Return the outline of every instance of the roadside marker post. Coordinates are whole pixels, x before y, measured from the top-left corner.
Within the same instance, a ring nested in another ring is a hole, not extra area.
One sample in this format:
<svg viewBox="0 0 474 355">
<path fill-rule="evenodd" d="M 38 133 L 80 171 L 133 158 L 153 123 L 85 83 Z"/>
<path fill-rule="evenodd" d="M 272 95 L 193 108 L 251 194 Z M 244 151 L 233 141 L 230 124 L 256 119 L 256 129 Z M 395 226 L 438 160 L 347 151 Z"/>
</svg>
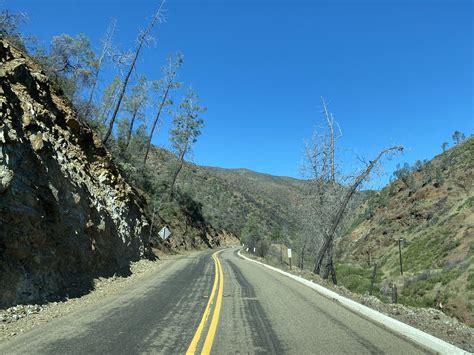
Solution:
<svg viewBox="0 0 474 355">
<path fill-rule="evenodd" d="M 400 270 L 400 274 L 403 275 L 403 267 L 402 256 L 401 243 L 403 240 L 403 238 L 398 238 L 398 242 L 399 256 Z"/>
<path fill-rule="evenodd" d="M 288 248 L 288 253 L 289 265 L 291 271 L 292 268 L 292 252 L 291 248 Z"/>
<path fill-rule="evenodd" d="M 256 250 L 256 249 L 254 246 L 253 251 L 254 254 Z"/>
</svg>

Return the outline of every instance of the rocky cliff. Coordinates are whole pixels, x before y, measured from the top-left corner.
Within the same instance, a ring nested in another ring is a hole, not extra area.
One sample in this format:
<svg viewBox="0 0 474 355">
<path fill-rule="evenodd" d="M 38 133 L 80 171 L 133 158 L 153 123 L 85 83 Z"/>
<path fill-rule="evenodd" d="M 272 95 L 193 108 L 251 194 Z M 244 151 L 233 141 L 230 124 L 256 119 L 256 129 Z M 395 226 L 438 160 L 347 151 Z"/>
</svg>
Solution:
<svg viewBox="0 0 474 355">
<path fill-rule="evenodd" d="M 90 288 L 94 277 L 128 272 L 129 262 L 145 256 L 148 252 L 149 223 L 145 215 L 145 202 L 124 179 L 114 165 L 111 158 L 99 139 L 88 126 L 80 122 L 72 106 L 33 61 L 5 41 L 0 41 L 0 307 L 22 302 L 39 301 L 58 296 L 73 296 L 85 292 Z"/>
</svg>

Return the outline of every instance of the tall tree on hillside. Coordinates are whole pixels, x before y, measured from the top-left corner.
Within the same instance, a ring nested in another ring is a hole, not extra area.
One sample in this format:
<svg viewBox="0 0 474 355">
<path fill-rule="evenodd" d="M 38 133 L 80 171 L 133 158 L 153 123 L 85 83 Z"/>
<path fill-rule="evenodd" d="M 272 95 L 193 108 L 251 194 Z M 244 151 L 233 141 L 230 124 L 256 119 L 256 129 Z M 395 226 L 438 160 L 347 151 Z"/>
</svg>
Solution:
<svg viewBox="0 0 474 355">
<path fill-rule="evenodd" d="M 261 257 L 264 257 L 268 253 L 269 247 L 269 241 L 265 237 L 261 226 L 261 222 L 260 218 L 252 214 L 248 215 L 246 221 L 246 222 L 240 233 L 242 240 L 252 253 L 254 252 Z"/>
<path fill-rule="evenodd" d="M 276 244 L 276 243 L 280 244 L 280 261 L 282 264 L 283 260 L 283 236 L 282 229 L 280 225 L 275 225 L 272 230 L 270 237 L 271 241 Z"/>
<path fill-rule="evenodd" d="M 447 142 L 443 142 L 441 146 L 443 152 L 445 152 L 447 149 L 449 145 Z"/>
<path fill-rule="evenodd" d="M 143 120 L 144 116 L 144 110 L 148 101 L 148 97 L 149 83 L 146 77 L 143 74 L 138 80 L 136 85 L 132 88 L 130 96 L 125 97 L 124 102 L 124 108 L 126 112 L 130 115 L 130 122 L 128 130 L 125 145 L 126 149 L 129 145 L 132 134 L 136 120 Z"/>
<path fill-rule="evenodd" d="M 99 110 L 98 119 L 101 123 L 105 125 L 115 105 L 120 89 L 121 85 L 121 81 L 120 77 L 116 76 L 108 86 L 104 90 L 102 96 Z"/>
<path fill-rule="evenodd" d="M 112 20 L 102 41 L 102 46 L 101 53 L 99 57 L 93 64 L 93 68 L 94 70 L 92 80 L 92 86 L 90 91 L 89 96 L 85 109 L 84 116 L 87 117 L 90 112 L 95 91 L 100 73 L 103 65 L 107 57 L 111 54 L 112 46 L 112 42 L 115 31 L 116 25 L 116 21 Z"/>
<path fill-rule="evenodd" d="M 96 61 L 96 57 L 89 40 L 84 34 L 80 34 L 76 37 L 72 37 L 66 34 L 53 37 L 50 53 L 48 57 L 48 63 L 43 63 L 45 68 L 53 74 L 61 85 L 66 94 L 71 100 L 75 99 L 78 92 L 84 88 L 90 86 L 93 80 L 94 64 Z"/>
<path fill-rule="evenodd" d="M 103 144 L 107 142 L 112 132 L 114 124 L 127 88 L 131 75 L 134 70 L 139 56 L 142 48 L 145 43 L 150 40 L 151 31 L 154 27 L 162 18 L 162 10 L 165 0 L 162 1 L 157 11 L 154 15 L 148 26 L 145 30 L 141 31 L 137 39 L 137 46 L 132 57 L 132 61 L 124 78 L 122 83 L 120 92 L 111 118 L 109 122 L 109 126 L 103 140 Z"/>
<path fill-rule="evenodd" d="M 163 74 L 163 78 L 154 82 L 153 87 L 157 94 L 157 112 L 153 121 L 148 140 L 146 151 L 144 157 L 143 165 L 145 166 L 149 153 L 153 136 L 160 120 L 163 110 L 168 106 L 172 104 L 172 100 L 169 99 L 170 91 L 180 87 L 181 83 L 176 81 L 177 71 L 183 63 L 183 55 L 178 52 L 175 57 L 169 56 L 166 65 L 162 67 Z"/>
<path fill-rule="evenodd" d="M 459 131 L 455 131 L 452 136 L 452 138 L 454 142 L 456 145 L 461 143 L 465 138 L 465 134 Z"/>
<path fill-rule="evenodd" d="M 174 116 L 170 133 L 170 139 L 172 148 L 178 159 L 178 165 L 175 170 L 172 177 L 170 189 L 170 197 L 172 197 L 174 193 L 174 187 L 179 173 L 183 166 L 186 155 L 192 151 L 193 146 L 197 141 L 204 123 L 203 119 L 198 116 L 207 109 L 198 104 L 198 97 L 190 87 L 179 106 L 178 111 L 174 113 Z"/>
<path fill-rule="evenodd" d="M 326 149 L 321 153 L 327 155 L 330 169 L 329 179 L 332 183 L 336 181 L 336 164 L 335 160 L 336 146 L 336 140 L 342 136 L 342 133 L 338 124 L 334 120 L 333 114 L 328 111 L 327 105 L 325 99 L 321 97 L 322 108 L 326 121 L 328 131 L 327 135 L 328 143 Z M 340 132 L 335 134 L 335 124 Z"/>
<path fill-rule="evenodd" d="M 262 233 L 261 233 L 257 219 L 254 215 L 247 216 L 245 224 L 240 232 L 242 240 L 248 248 L 252 251 L 253 248 L 256 247 L 256 243 L 261 237 Z"/>
<path fill-rule="evenodd" d="M 17 13 L 13 13 L 7 9 L 3 9 L 0 13 L 0 37 L 8 37 L 16 45 L 21 47 L 25 44 L 23 42 L 23 37 L 20 32 L 19 28 L 21 24 L 26 22 L 27 18 L 26 14 L 21 12 Z"/>
</svg>

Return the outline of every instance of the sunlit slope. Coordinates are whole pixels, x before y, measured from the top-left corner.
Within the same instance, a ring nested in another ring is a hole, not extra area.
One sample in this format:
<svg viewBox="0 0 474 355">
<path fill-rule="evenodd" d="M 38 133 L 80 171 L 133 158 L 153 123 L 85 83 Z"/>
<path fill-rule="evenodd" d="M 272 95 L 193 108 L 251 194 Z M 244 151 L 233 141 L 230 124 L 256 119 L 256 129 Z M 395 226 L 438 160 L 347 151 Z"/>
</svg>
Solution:
<svg viewBox="0 0 474 355">
<path fill-rule="evenodd" d="M 404 178 L 391 183 L 366 203 L 354 228 L 350 234 L 340 239 L 337 250 L 344 265 L 340 265 L 341 283 L 362 293 L 368 286 L 373 263 L 377 262 L 382 278 L 377 290 L 382 298 L 389 285 L 393 282 L 399 287 L 400 302 L 413 305 L 436 307 L 440 308 L 470 324 L 474 325 L 474 265 L 473 260 L 474 242 L 474 139 L 472 137 L 435 158 Z M 400 273 L 398 238 L 402 238 L 403 277 Z"/>
</svg>

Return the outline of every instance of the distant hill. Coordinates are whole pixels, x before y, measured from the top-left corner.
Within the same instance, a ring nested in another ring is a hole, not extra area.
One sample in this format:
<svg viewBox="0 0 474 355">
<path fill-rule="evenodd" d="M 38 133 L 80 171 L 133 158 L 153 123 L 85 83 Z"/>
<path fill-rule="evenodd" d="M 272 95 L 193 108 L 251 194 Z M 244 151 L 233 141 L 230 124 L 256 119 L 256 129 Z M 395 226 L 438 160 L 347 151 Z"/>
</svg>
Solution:
<svg viewBox="0 0 474 355">
<path fill-rule="evenodd" d="M 268 234 L 275 225 L 291 231 L 296 229 L 296 214 L 292 207 L 297 199 L 303 195 L 303 181 L 295 178 L 274 176 L 245 169 L 229 169 L 200 166 L 188 162 L 179 177 L 178 182 L 180 189 L 190 194 L 194 200 L 202 204 L 202 213 L 206 221 L 215 227 L 227 230 L 239 235 L 250 215 L 255 216 L 263 232 Z M 167 150 L 155 148 L 150 161 L 150 165 L 155 166 L 160 174 L 165 180 L 173 161 L 173 157 Z"/>
<path fill-rule="evenodd" d="M 338 269 L 340 282 L 347 287 L 360 292 L 367 292 L 373 263 L 377 262 L 378 266 L 377 291 L 382 298 L 387 297 L 390 283 L 395 283 L 398 287 L 400 302 L 411 305 L 437 307 L 473 326 L 474 321 L 474 139 L 472 137 L 430 161 L 408 169 L 401 169 L 398 173 L 399 179 L 373 195 L 361 209 L 358 220 L 354 225 L 351 233 L 340 239 L 337 248 L 338 258 L 341 262 Z M 399 267 L 398 238 L 403 238 L 402 249 L 404 274 L 400 275 Z"/>
</svg>

